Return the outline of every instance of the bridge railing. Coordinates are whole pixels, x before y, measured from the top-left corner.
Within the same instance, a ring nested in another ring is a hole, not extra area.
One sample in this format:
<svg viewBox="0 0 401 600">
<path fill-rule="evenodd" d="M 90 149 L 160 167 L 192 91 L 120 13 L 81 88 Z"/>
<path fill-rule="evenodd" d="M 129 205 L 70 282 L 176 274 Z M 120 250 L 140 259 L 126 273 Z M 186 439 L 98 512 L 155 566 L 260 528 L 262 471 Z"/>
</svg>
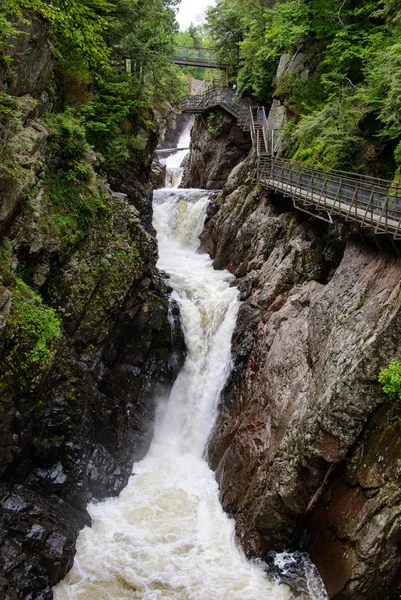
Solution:
<svg viewBox="0 0 401 600">
<path fill-rule="evenodd" d="M 221 106 L 227 109 L 234 116 L 238 118 L 243 108 L 247 108 L 247 106 L 235 92 L 223 86 L 217 80 L 213 80 L 208 87 L 195 95 L 189 96 L 183 101 L 182 108 L 183 112 L 200 112 L 216 106 Z"/>
<path fill-rule="evenodd" d="M 252 107 L 250 105 L 249 110 L 249 118 L 250 130 L 252 142 L 252 145 L 254 148 L 257 142 L 256 137 L 256 133 L 254 119 Z"/>
<path fill-rule="evenodd" d="M 271 136 L 269 135 L 267 118 L 266 116 L 265 107 L 262 107 L 262 127 L 264 140 L 266 149 L 269 154 L 273 153 L 272 152 L 272 149 L 270 143 Z"/>
<path fill-rule="evenodd" d="M 312 168 L 304 164 L 275 156 L 278 150 L 277 143 L 281 136 L 276 137 L 277 131 L 270 128 L 264 107 L 257 108 L 220 82 L 215 80 L 199 93 L 186 99 L 183 105 L 183 112 L 202 112 L 216 106 L 220 106 L 230 112 L 237 118 L 238 124 L 244 131 L 250 131 L 254 149 L 258 157 L 257 177 L 262 184 L 291 198 L 296 208 L 323 219 L 332 222 L 332 215 L 336 214 L 359 223 L 363 227 L 367 227 L 377 233 L 388 233 L 395 239 L 401 239 L 401 185 L 383 179 L 334 170 L 326 171 L 322 168 L 316 167 Z"/>
<path fill-rule="evenodd" d="M 174 53 L 173 61 L 177 64 L 183 66 L 195 66 L 214 69 L 218 69 L 222 71 L 226 70 L 230 64 L 217 57 L 214 49 L 206 48 L 180 47 L 176 47 Z"/>
<path fill-rule="evenodd" d="M 364 176 L 357 176 L 337 171 L 326 172 L 284 159 L 275 158 L 266 156 L 259 160 L 258 173 L 258 178 L 270 188 L 280 192 L 296 201 L 300 201 L 305 210 L 311 205 L 315 210 L 324 211 L 330 215 L 337 214 L 357 222 L 372 229 L 377 233 L 383 232 L 390 233 L 396 239 L 401 237 L 401 188 L 388 181 Z"/>
<path fill-rule="evenodd" d="M 181 59 L 198 59 L 203 61 L 212 62 L 217 62 L 216 57 L 215 51 L 213 49 L 205 48 L 197 48 L 180 46 L 175 48 L 174 53 L 174 58 Z"/>
</svg>

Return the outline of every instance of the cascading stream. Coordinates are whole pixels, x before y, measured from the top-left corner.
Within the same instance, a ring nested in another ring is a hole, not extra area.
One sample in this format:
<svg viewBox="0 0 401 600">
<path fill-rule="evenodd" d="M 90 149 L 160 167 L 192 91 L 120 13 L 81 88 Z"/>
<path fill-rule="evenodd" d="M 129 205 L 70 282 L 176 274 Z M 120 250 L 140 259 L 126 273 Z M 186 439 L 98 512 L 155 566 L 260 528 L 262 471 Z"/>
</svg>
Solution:
<svg viewBox="0 0 401 600">
<path fill-rule="evenodd" d="M 191 119 L 187 124 L 182 132 L 178 141 L 178 148 L 182 148 L 184 149 L 173 153 L 168 157 L 161 159 L 161 163 L 166 165 L 166 186 L 170 188 L 178 187 L 182 176 L 182 170 L 181 165 L 189 150 L 193 120 Z"/>
<path fill-rule="evenodd" d="M 173 387 L 169 399 L 160 401 L 152 445 L 146 458 L 133 466 L 134 475 L 119 497 L 90 505 L 89 511 L 93 521 L 92 527 L 83 529 L 78 539 L 76 560 L 73 569 L 55 589 L 55 600 L 162 600 L 286 600 L 294 597 L 288 587 L 269 580 L 260 563 L 248 561 L 235 542 L 234 522 L 221 509 L 217 483 L 203 456 L 206 443 L 215 419 L 218 399 L 230 368 L 230 344 L 239 305 L 236 288 L 229 286 L 231 276 L 226 272 L 214 271 L 208 255 L 197 252 L 198 236 L 202 228 L 208 202 L 208 193 L 197 190 L 165 190 L 155 193 L 154 224 L 157 229 L 160 253 L 159 267 L 169 274 L 174 297 L 180 305 L 182 322 L 187 348 L 186 362 Z M 319 600 L 324 596 L 309 593 L 298 597 Z"/>
</svg>

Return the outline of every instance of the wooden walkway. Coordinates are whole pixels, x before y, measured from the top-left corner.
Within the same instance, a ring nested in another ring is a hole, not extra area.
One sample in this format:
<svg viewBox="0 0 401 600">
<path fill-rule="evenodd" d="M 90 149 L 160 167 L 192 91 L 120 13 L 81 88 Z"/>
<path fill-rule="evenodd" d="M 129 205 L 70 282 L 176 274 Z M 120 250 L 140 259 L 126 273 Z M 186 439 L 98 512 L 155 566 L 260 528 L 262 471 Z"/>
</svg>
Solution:
<svg viewBox="0 0 401 600">
<path fill-rule="evenodd" d="M 314 168 L 286 159 L 275 157 L 275 150 L 279 146 L 278 132 L 270 130 L 266 113 L 263 107 L 253 107 L 233 91 L 215 83 L 207 85 L 197 94 L 186 99 L 183 105 L 183 111 L 198 114 L 219 106 L 234 116 L 244 131 L 250 131 L 254 151 L 258 158 L 255 176 L 260 184 L 291 199 L 295 208 L 331 223 L 334 214 L 348 221 L 353 221 L 376 234 L 389 234 L 393 240 L 401 240 L 401 186 L 390 181 L 351 173 Z"/>
<path fill-rule="evenodd" d="M 175 64 L 182 66 L 190 66 L 199 67 L 224 71 L 228 68 L 229 64 L 217 60 L 214 49 L 206 49 L 202 48 L 198 49 L 189 47 L 176 47 L 174 53 L 172 60 Z M 131 72 L 132 64 L 135 64 L 135 58 L 129 55 L 113 50 L 111 54 L 111 63 L 130 74 Z"/>
<path fill-rule="evenodd" d="M 268 156 L 259 158 L 257 173 L 258 180 L 267 187 L 292 199 L 294 206 L 298 209 L 333 223 L 332 215 L 338 215 L 348 220 L 357 222 L 360 226 L 373 230 L 374 234 L 385 233 L 389 234 L 395 239 L 401 239 L 401 189 L 392 186 L 391 182 L 365 177 L 359 177 L 351 174 L 332 171 L 328 172 L 309 168 L 301 164 L 286 160 Z"/>
<path fill-rule="evenodd" d="M 235 91 L 222 86 L 218 80 L 205 81 L 195 95 L 188 96 L 182 103 L 182 112 L 194 114 L 199 114 L 213 108 L 220 107 L 233 115 L 236 119 L 240 118 L 241 113 L 247 117 L 249 109 L 249 104 L 243 102 L 235 92 Z"/>
<path fill-rule="evenodd" d="M 173 61 L 180 66 L 191 66 L 200 67 L 223 70 L 223 71 L 230 65 L 217 60 L 213 49 L 203 48 L 198 49 L 189 47 L 178 47 L 175 49 Z"/>
</svg>

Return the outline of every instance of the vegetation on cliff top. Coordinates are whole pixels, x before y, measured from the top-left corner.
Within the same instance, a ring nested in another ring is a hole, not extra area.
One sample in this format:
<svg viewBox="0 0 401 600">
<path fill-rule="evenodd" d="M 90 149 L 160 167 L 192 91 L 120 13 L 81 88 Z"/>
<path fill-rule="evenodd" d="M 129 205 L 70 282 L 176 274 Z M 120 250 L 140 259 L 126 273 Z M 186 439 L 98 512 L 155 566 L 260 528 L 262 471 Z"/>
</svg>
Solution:
<svg viewBox="0 0 401 600">
<path fill-rule="evenodd" d="M 218 0 L 215 6 L 208 10 L 207 29 L 221 59 L 230 62 L 230 77 L 241 89 L 266 105 L 275 97 L 279 98 L 291 112 L 292 119 L 286 131 L 287 155 L 312 164 L 320 163 L 329 168 L 353 169 L 375 175 L 391 176 L 401 164 L 401 106 L 400 102 L 401 60 L 401 7 L 396 0 L 239 0 Z M 293 57 L 301 53 L 305 56 L 305 77 L 284 73 L 277 81 L 276 72 L 280 56 L 285 53 Z"/>
</svg>

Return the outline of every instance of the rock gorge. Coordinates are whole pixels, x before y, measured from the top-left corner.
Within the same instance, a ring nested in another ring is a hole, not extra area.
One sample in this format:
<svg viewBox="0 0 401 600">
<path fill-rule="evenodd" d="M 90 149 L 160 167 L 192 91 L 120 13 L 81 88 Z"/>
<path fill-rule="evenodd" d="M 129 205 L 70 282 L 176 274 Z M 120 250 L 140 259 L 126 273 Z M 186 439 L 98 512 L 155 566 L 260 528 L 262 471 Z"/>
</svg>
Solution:
<svg viewBox="0 0 401 600">
<path fill-rule="evenodd" d="M 13 97 L 1 119 L 2 159 L 7 168 L 0 178 L 0 342 L 0 474 L 0 598 L 51 599 L 51 587 L 71 569 L 79 530 L 88 523 L 87 502 L 119 494 L 129 478 L 133 461 L 145 455 L 152 433 L 155 397 L 170 387 L 186 355 L 177 310 L 163 275 L 156 270 L 157 246 L 152 225 L 151 167 L 158 139 L 150 113 L 139 123 L 124 123 L 138 144 L 118 166 L 103 165 L 103 156 L 79 145 L 79 160 L 85 172 L 83 191 L 91 197 L 91 210 L 84 203 L 82 223 L 64 209 L 53 180 L 72 165 L 62 149 L 81 137 L 75 123 L 56 123 L 46 115 L 61 112 L 53 48 L 47 25 L 34 19 L 14 48 L 12 80 L 2 64 L 0 91 Z M 326 224 L 295 210 L 289 201 L 255 184 L 250 137 L 237 128 L 232 116 L 217 110 L 196 119 L 182 187 L 223 188 L 211 203 L 201 241 L 213 258 L 215 269 L 227 268 L 234 274 L 242 302 L 232 344 L 233 369 L 222 394 L 219 415 L 207 448 L 208 462 L 215 471 L 224 509 L 235 518 L 237 535 L 248 556 L 266 558 L 270 549 L 307 549 L 320 572 L 332 600 L 396 600 L 401 592 L 400 404 L 386 402 L 378 381 L 379 371 L 393 359 L 401 359 L 401 262 L 394 251 L 381 251 L 348 223 Z M 177 112 L 164 104 L 156 107 L 164 146 L 177 142 Z M 270 118 L 274 124 L 286 121 L 286 107 L 275 97 Z M 304 56 L 300 54 L 295 67 L 302 72 Z M 288 66 L 288 56 L 279 63 L 283 73 Z M 164 174 L 157 173 L 158 186 Z"/>
</svg>

